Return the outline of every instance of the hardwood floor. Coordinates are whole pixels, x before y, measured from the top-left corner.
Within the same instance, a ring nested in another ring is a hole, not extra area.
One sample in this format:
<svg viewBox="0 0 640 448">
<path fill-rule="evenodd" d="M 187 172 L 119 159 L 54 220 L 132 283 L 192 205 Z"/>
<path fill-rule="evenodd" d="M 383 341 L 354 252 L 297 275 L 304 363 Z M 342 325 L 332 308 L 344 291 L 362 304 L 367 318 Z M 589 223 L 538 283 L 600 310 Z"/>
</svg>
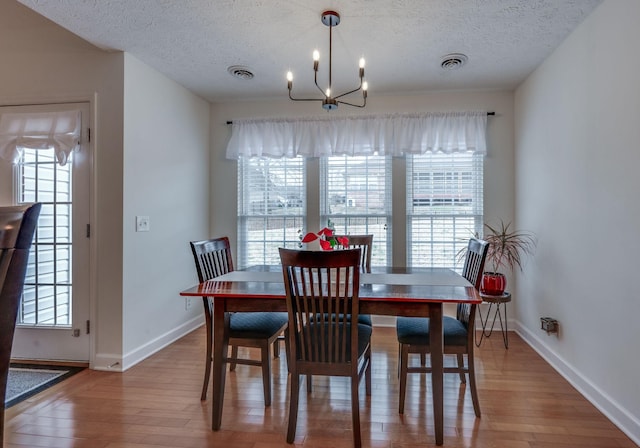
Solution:
<svg viewBox="0 0 640 448">
<path fill-rule="evenodd" d="M 289 447 L 285 442 L 288 386 L 285 357 L 273 361 L 273 405 L 265 409 L 259 367 L 241 366 L 227 376 L 222 430 L 211 432 L 211 388 L 207 402 L 200 402 L 204 357 L 204 329 L 192 333 L 122 374 L 87 370 L 6 411 L 5 448 L 44 447 L 67 448 L 196 448 L 200 447 L 259 448 Z M 476 350 L 477 378 L 482 417 L 475 418 L 469 393 L 456 374 L 445 375 L 444 447 L 566 448 L 637 447 L 631 441 L 573 388 L 515 334 L 510 333 L 510 349 L 505 350 L 499 334 L 483 341 L 482 347 Z M 366 398 L 362 383 L 360 396 L 363 446 L 379 448 L 406 448 L 435 446 L 432 418 L 430 379 L 424 375 L 409 375 L 405 415 L 398 415 L 397 345 L 394 328 L 375 327 L 373 343 L 373 396 Z M 346 379 L 314 377 L 314 390 L 311 397 L 301 390 L 296 445 L 312 448 L 352 447 L 349 388 Z"/>
</svg>

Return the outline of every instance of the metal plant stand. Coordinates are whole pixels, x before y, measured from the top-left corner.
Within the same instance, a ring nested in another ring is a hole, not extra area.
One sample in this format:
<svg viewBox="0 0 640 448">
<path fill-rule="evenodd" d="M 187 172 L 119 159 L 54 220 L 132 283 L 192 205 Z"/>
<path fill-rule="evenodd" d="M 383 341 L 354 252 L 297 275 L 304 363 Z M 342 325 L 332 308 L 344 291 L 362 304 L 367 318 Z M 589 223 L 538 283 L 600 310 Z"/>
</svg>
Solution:
<svg viewBox="0 0 640 448">
<path fill-rule="evenodd" d="M 491 336 L 497 319 L 499 319 L 502 334 L 505 347 L 508 349 L 508 337 L 507 314 L 506 304 L 511 301 L 511 293 L 505 291 L 502 295 L 490 295 L 480 292 L 480 295 L 484 303 L 489 303 L 489 308 L 484 319 L 480 307 L 478 307 L 478 312 L 480 317 L 482 329 L 480 340 L 476 337 L 476 346 L 480 346 L 483 339 Z M 488 322 L 490 318 L 492 308 L 495 304 L 495 308 L 491 326 L 487 331 Z M 500 309 L 502 304 L 504 304 L 504 322 Z"/>
</svg>

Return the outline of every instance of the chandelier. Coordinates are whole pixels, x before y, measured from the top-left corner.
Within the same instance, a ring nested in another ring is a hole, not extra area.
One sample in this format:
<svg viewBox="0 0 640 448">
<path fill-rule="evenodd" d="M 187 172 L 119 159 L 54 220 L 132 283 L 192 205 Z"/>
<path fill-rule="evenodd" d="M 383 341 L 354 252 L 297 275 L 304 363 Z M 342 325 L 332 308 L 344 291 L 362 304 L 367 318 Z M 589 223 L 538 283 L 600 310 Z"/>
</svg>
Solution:
<svg viewBox="0 0 640 448">
<path fill-rule="evenodd" d="M 340 23 L 340 17 L 338 13 L 334 11 L 324 11 L 321 17 L 322 23 L 329 27 L 329 79 L 328 88 L 324 91 L 318 84 L 318 80 L 319 54 L 318 50 L 314 50 L 313 56 L 314 81 L 316 86 L 322 94 L 323 98 L 296 98 L 292 97 L 293 74 L 290 70 L 287 75 L 289 98 L 294 101 L 320 101 L 324 109 L 329 111 L 337 109 L 338 104 L 344 104 L 355 107 L 364 108 L 366 104 L 368 84 L 364 79 L 364 71 L 365 61 L 362 57 L 359 62 L 359 71 L 360 85 L 354 89 L 338 95 L 333 95 L 332 86 L 332 29 Z M 356 104 L 339 99 L 358 91 L 362 91 L 363 100 L 362 104 Z"/>
</svg>

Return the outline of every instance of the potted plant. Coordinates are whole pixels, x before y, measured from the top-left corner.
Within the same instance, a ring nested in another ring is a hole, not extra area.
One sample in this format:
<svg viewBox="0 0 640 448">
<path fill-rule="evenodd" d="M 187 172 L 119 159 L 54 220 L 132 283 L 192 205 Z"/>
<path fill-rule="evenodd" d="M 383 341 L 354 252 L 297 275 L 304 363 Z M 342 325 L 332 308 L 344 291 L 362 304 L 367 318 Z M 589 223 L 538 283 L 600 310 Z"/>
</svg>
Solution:
<svg viewBox="0 0 640 448">
<path fill-rule="evenodd" d="M 510 230 L 510 223 L 505 225 L 502 220 L 499 227 L 494 227 L 485 223 L 484 226 L 486 230 L 484 236 L 484 240 L 489 242 L 489 246 L 485 263 L 485 266 L 491 266 L 492 271 L 484 271 L 481 286 L 481 292 L 490 295 L 503 295 L 506 285 L 506 276 L 499 270 L 506 269 L 513 271 L 517 266 L 522 272 L 522 263 L 525 256 L 533 253 L 536 245 L 536 241 L 535 237 L 531 232 L 525 231 Z"/>
</svg>

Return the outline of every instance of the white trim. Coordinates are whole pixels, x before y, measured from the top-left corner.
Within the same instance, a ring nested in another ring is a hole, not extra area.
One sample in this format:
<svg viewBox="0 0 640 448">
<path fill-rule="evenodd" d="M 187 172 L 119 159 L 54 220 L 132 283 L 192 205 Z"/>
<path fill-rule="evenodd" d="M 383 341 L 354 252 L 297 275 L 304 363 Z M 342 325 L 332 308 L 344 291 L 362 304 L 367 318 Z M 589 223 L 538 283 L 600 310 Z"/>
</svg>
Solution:
<svg viewBox="0 0 640 448">
<path fill-rule="evenodd" d="M 98 238 L 99 230 L 97 208 L 98 201 L 97 174 L 97 163 L 98 155 L 96 150 L 99 133 L 97 130 L 98 98 L 97 92 L 86 97 L 86 101 L 89 101 L 89 106 L 90 114 L 89 120 L 91 132 L 91 140 L 88 145 L 89 150 L 91 154 L 90 163 L 90 174 L 89 211 L 91 235 L 89 243 L 90 247 L 89 261 L 90 265 L 89 272 L 89 316 L 91 327 L 89 353 L 89 368 L 93 369 L 96 362 L 96 337 L 98 332 L 97 301 L 98 255 Z"/>
<path fill-rule="evenodd" d="M 130 351 L 122 357 L 115 354 L 103 353 L 96 354 L 94 364 L 91 368 L 95 370 L 123 372 L 141 362 L 152 355 L 165 348 L 174 342 L 195 330 L 204 325 L 203 315 L 199 315 L 162 335 Z"/>
<path fill-rule="evenodd" d="M 516 320 L 514 328 L 519 336 L 529 345 L 564 378 L 623 432 L 640 446 L 640 419 L 619 404 L 611 397 L 554 352 L 543 340 Z"/>
</svg>

